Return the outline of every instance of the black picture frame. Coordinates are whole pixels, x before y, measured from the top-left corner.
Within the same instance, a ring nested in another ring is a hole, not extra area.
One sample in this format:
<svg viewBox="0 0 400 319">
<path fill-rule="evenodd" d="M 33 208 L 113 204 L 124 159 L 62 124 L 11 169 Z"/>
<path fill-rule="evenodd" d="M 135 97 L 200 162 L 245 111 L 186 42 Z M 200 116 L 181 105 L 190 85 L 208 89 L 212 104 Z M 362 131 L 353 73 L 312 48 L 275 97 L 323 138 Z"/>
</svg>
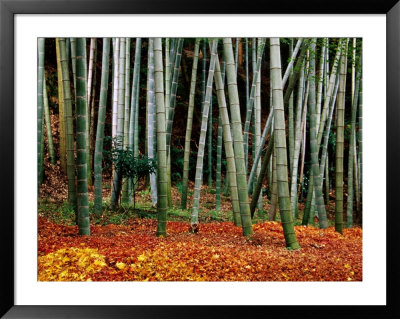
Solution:
<svg viewBox="0 0 400 319">
<path fill-rule="evenodd" d="M 384 318 L 400 317 L 398 302 L 399 275 L 395 260 L 398 255 L 399 240 L 395 233 L 395 229 L 399 223 L 399 217 L 396 198 L 398 191 L 396 185 L 399 174 L 400 151 L 399 153 L 400 119 L 400 62 L 400 4 L 398 0 L 368 1 L 357 0 L 351 1 L 340 0 L 332 1 L 296 1 L 290 0 L 272 3 L 249 0 L 239 3 L 210 0 L 194 1 L 172 0 L 168 1 L 158 0 L 79 0 L 0 0 L 0 149 L 4 152 L 0 157 L 0 195 L 1 227 L 0 236 L 2 244 L 0 270 L 0 314 L 6 318 L 143 318 L 188 317 L 192 318 L 203 317 L 254 316 L 256 311 L 268 317 L 285 314 L 301 317 L 319 313 L 325 316 L 358 317 L 362 315 Z M 387 225 L 386 231 L 387 249 L 387 306 L 315 306 L 311 310 L 310 306 L 271 306 L 267 309 L 263 306 L 237 306 L 233 307 L 221 306 L 16 306 L 14 302 L 14 185 L 14 159 L 14 128 L 14 14 L 69 14 L 173 14 L 234 14 L 238 13 L 255 14 L 265 13 L 270 14 L 386 14 L 387 24 L 386 32 L 387 50 L 387 57 L 386 144 L 387 148 L 386 159 L 387 175 L 386 211 Z"/>
</svg>

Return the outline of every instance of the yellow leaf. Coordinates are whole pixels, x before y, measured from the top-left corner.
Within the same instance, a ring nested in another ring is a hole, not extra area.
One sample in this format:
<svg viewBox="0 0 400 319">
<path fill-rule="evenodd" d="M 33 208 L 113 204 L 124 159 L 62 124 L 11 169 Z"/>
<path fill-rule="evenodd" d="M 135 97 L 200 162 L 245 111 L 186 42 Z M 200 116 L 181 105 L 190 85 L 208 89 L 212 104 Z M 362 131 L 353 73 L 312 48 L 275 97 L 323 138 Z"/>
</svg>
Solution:
<svg viewBox="0 0 400 319">
<path fill-rule="evenodd" d="M 121 262 L 117 262 L 116 265 L 117 268 L 120 269 L 124 269 L 126 266 L 126 264 Z"/>
<path fill-rule="evenodd" d="M 138 256 L 137 258 L 139 261 L 143 261 L 147 259 L 147 258 L 144 253 L 143 254 Z"/>
<path fill-rule="evenodd" d="M 353 279 L 349 277 L 348 276 L 347 280 L 350 281 Z"/>
<path fill-rule="evenodd" d="M 345 264 L 344 267 L 348 269 L 348 268 L 352 267 L 348 264 Z"/>
</svg>

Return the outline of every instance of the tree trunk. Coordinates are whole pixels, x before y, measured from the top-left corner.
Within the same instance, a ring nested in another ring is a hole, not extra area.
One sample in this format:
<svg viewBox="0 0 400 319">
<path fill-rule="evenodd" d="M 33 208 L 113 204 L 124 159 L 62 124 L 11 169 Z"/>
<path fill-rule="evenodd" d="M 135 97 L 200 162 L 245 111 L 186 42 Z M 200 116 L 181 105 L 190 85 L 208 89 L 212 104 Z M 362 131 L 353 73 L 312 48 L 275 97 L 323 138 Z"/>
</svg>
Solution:
<svg viewBox="0 0 400 319">
<path fill-rule="evenodd" d="M 343 225 L 343 169 L 344 147 L 344 127 L 345 105 L 346 74 L 347 72 L 347 53 L 348 37 L 345 42 L 344 49 L 341 59 L 340 66 L 340 79 L 338 95 L 337 115 L 336 146 L 336 198 L 335 221 L 335 230 L 340 233 L 342 233 Z"/>
<path fill-rule="evenodd" d="M 158 198 L 157 211 L 158 217 L 157 232 L 157 236 L 166 237 L 167 211 L 168 209 L 167 186 L 168 183 L 167 178 L 167 159 L 166 136 L 166 121 L 164 101 L 163 74 L 163 68 L 162 49 L 161 38 L 154 38 L 154 60 L 155 82 L 155 92 L 157 115 L 157 180 Z"/>
<path fill-rule="evenodd" d="M 181 209 L 187 209 L 187 196 L 188 186 L 189 170 L 190 150 L 191 136 L 192 132 L 193 114 L 195 98 L 195 91 L 197 75 L 198 57 L 199 54 L 200 38 L 197 38 L 195 43 L 193 63 L 192 66 L 192 71 L 190 88 L 189 99 L 188 113 L 187 118 L 185 139 L 184 158 L 184 162 L 182 184 L 182 188 Z"/>
<path fill-rule="evenodd" d="M 102 211 L 102 166 L 103 152 L 104 130 L 106 113 L 107 97 L 108 90 L 109 68 L 110 39 L 111 38 L 103 38 L 102 66 L 100 95 L 97 126 L 96 139 L 94 162 L 94 213 L 97 215 L 101 215 Z"/>
<path fill-rule="evenodd" d="M 90 235 L 89 207 L 88 198 L 87 166 L 87 149 L 86 145 L 87 119 L 87 84 L 86 80 L 87 72 L 86 49 L 86 38 L 76 38 L 76 61 L 77 103 L 77 125 L 76 129 L 77 143 L 77 197 L 79 235 Z"/>
<path fill-rule="evenodd" d="M 230 106 L 230 112 L 231 118 L 235 158 L 238 193 L 240 205 L 240 210 L 242 226 L 244 236 L 248 236 L 253 234 L 250 211 L 249 201 L 247 189 L 247 177 L 244 154 L 242 129 L 238 91 L 236 77 L 231 38 L 224 38 L 223 42 L 224 44 L 224 55 L 226 63 L 227 81 Z"/>
<path fill-rule="evenodd" d="M 280 49 L 279 38 L 270 38 L 271 76 L 271 81 L 273 93 L 274 119 L 274 126 L 276 161 L 277 182 L 280 212 L 285 239 L 287 247 L 293 249 L 299 249 L 300 247 L 295 234 L 290 205 L 290 200 L 288 183 L 287 166 L 286 132 L 285 127 L 284 105 L 282 87 Z"/>
</svg>

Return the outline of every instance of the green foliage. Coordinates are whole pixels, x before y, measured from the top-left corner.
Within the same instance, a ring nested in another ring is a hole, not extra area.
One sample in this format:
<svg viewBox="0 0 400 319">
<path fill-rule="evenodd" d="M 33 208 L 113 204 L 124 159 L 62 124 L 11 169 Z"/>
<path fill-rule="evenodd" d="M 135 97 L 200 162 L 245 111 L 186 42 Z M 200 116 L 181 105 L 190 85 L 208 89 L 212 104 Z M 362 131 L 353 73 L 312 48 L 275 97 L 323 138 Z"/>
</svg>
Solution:
<svg viewBox="0 0 400 319">
<path fill-rule="evenodd" d="M 133 186 L 133 190 L 136 190 L 136 185 L 140 179 L 144 178 L 150 174 L 156 173 L 157 168 L 156 159 L 149 158 L 141 154 L 135 157 L 133 152 L 130 148 L 125 149 L 118 147 L 120 142 L 117 137 L 113 142 L 113 147 L 108 152 L 107 150 L 103 151 L 105 159 L 108 165 L 114 164 L 116 170 L 118 174 L 121 178 L 125 178 L 131 182 Z M 134 199 L 134 205 L 135 203 L 135 191 L 133 191 Z"/>
</svg>

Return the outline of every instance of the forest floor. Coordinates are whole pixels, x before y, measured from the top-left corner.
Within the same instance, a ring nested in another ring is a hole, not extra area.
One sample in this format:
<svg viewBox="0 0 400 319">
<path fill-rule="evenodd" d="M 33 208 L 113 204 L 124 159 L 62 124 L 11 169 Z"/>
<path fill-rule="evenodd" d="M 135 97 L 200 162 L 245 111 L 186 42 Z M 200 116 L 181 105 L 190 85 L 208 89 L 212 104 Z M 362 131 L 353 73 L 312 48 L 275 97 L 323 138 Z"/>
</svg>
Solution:
<svg viewBox="0 0 400 319">
<path fill-rule="evenodd" d="M 256 214 L 253 227 L 254 234 L 246 238 L 242 234 L 241 228 L 234 225 L 232 221 L 231 205 L 229 199 L 222 196 L 221 211 L 215 211 L 215 194 L 205 186 L 202 189 L 199 233 L 195 234 L 189 232 L 190 210 L 180 210 L 180 193 L 177 187 L 172 188 L 173 207 L 168 211 L 167 238 L 156 238 L 157 219 L 156 209 L 151 207 L 150 191 L 143 184 L 138 187 L 136 209 L 128 205 L 123 205 L 116 211 L 110 211 L 107 202 L 110 192 L 109 182 L 105 181 L 103 214 L 97 217 L 91 214 L 91 236 L 79 236 L 77 227 L 74 222 L 75 215 L 67 206 L 67 186 L 57 166 L 48 166 L 46 180 L 42 186 L 39 204 L 38 231 L 38 280 L 43 281 L 362 281 L 362 228 L 344 229 L 342 236 L 331 227 L 323 230 L 313 226 L 301 226 L 299 218 L 295 223 L 295 230 L 301 249 L 292 251 L 286 248 L 281 224 L 277 221 L 266 221 L 265 216 Z M 89 188 L 90 209 L 93 207 L 93 189 Z M 268 209 L 269 204 L 265 202 L 264 209 Z M 190 207 L 191 196 L 188 201 Z"/>
</svg>

